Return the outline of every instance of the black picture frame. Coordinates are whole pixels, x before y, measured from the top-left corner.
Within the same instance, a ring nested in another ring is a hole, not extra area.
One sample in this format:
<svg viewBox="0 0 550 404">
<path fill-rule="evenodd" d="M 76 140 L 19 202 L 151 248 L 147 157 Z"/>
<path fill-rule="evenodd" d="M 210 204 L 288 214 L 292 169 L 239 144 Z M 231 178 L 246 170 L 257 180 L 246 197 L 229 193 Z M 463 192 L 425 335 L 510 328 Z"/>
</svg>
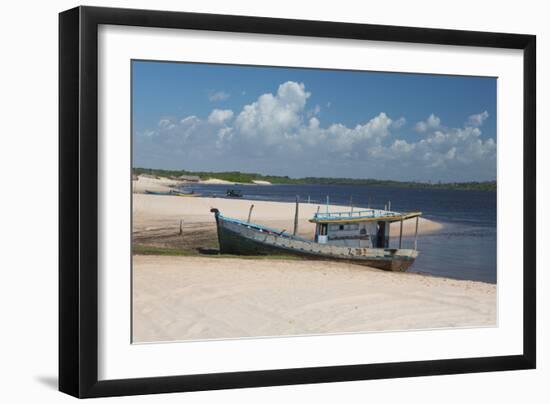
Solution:
<svg viewBox="0 0 550 404">
<path fill-rule="evenodd" d="M 313 21 L 159 11 L 86 7 L 78 7 L 59 14 L 59 295 L 59 391 L 81 398 L 298 384 L 511 370 L 536 368 L 536 208 L 536 36 L 526 35 Z M 524 228 L 523 239 L 524 262 L 523 273 L 523 351 L 522 355 L 323 367 L 271 370 L 98 381 L 98 372 L 98 84 L 98 28 L 100 24 L 251 33 L 413 43 L 519 49 L 523 51 L 524 68 L 523 111 L 524 148 L 523 165 Z"/>
</svg>

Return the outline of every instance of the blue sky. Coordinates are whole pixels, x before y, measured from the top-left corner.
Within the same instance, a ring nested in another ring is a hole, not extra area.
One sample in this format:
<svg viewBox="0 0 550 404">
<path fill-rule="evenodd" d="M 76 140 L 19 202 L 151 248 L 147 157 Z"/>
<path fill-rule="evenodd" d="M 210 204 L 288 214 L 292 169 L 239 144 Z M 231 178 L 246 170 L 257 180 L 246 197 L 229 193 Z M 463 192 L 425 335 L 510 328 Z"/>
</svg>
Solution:
<svg viewBox="0 0 550 404">
<path fill-rule="evenodd" d="M 326 176 L 431 181 L 494 180 L 496 175 L 496 79 L 492 78 L 266 67 L 133 61 L 133 166 L 196 170 L 239 170 L 291 176 Z"/>
</svg>

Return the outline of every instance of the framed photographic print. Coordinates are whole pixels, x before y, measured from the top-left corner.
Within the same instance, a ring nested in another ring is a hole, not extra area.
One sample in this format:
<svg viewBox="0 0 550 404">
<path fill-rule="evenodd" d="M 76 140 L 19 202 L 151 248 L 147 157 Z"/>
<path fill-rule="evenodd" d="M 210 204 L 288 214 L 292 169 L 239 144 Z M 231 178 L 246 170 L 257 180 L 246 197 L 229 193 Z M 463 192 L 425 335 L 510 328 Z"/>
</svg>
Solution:
<svg viewBox="0 0 550 404">
<path fill-rule="evenodd" d="M 535 368 L 535 227 L 535 36 L 524 35 L 156 11 L 80 7 L 60 13 L 60 390 L 78 398 L 523 369 Z"/>
</svg>

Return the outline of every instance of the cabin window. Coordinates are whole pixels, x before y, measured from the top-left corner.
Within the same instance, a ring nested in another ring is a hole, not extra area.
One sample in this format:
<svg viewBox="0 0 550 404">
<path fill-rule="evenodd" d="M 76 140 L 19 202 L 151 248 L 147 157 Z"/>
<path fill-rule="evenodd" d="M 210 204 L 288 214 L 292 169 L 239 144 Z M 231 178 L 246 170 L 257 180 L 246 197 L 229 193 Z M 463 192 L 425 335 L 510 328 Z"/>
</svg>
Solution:
<svg viewBox="0 0 550 404">
<path fill-rule="evenodd" d="M 332 232 L 341 231 L 354 231 L 359 230 L 359 224 L 355 223 L 350 223 L 346 224 L 330 224 L 328 229 Z"/>
</svg>

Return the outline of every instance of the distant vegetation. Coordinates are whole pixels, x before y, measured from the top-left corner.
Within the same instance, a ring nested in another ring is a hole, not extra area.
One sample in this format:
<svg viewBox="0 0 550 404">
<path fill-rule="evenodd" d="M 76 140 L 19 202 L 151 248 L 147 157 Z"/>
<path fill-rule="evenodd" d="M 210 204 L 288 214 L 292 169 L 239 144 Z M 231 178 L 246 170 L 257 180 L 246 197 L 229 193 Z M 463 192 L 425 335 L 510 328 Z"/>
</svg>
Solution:
<svg viewBox="0 0 550 404">
<path fill-rule="evenodd" d="M 467 190 L 496 191 L 496 181 L 473 182 L 459 182 L 445 183 L 441 182 L 433 183 L 402 181 L 367 179 L 318 177 L 291 178 L 286 176 L 276 176 L 264 175 L 256 173 L 244 173 L 236 171 L 222 172 L 210 172 L 179 170 L 169 170 L 142 168 L 134 168 L 133 171 L 135 175 L 146 174 L 162 177 L 177 177 L 183 175 L 191 175 L 198 176 L 203 180 L 211 178 L 215 178 L 232 182 L 245 183 L 250 183 L 254 180 L 268 181 L 274 184 L 335 184 L 364 185 L 382 187 L 417 188 L 442 189 Z"/>
</svg>

